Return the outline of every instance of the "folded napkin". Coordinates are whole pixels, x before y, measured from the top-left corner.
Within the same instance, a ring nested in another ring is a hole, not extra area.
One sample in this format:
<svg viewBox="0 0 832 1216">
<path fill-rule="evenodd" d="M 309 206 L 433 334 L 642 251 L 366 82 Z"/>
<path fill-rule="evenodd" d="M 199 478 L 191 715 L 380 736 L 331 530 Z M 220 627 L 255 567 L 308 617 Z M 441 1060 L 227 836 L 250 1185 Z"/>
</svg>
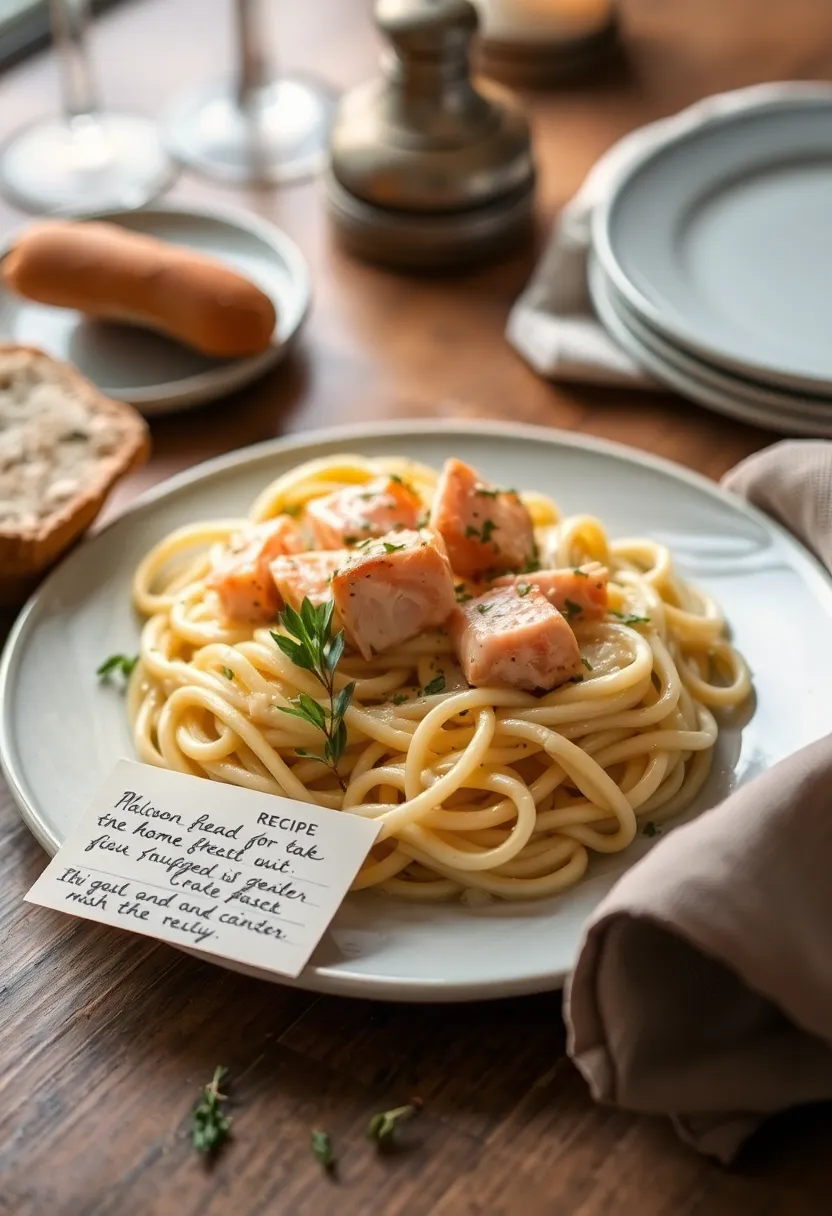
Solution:
<svg viewBox="0 0 832 1216">
<path fill-rule="evenodd" d="M 548 378 L 646 388 L 662 387 L 644 373 L 604 330 L 594 314 L 587 286 L 587 266 L 591 243 L 591 225 L 594 208 L 609 194 L 621 172 L 648 148 L 670 136 L 678 136 L 718 114 L 758 105 L 783 96 L 832 94 L 830 84 L 784 82 L 755 86 L 708 97 L 675 115 L 632 131 L 609 149 L 593 167 L 576 196 L 561 211 L 547 249 L 529 283 L 510 311 L 505 336 L 536 372 Z"/>
<path fill-rule="evenodd" d="M 564 1000 L 569 1052 L 599 1101 L 634 1111 L 669 1114 L 681 1136 L 699 1150 L 729 1163 L 745 1140 L 767 1115 L 804 1102 L 832 1099 L 832 882 L 832 736 L 827 736 L 775 766 L 710 811 L 673 831 L 625 874 L 592 915 Z M 780 519 L 832 569 L 832 442 L 788 441 L 749 458 L 726 476 L 724 484 Z"/>
</svg>

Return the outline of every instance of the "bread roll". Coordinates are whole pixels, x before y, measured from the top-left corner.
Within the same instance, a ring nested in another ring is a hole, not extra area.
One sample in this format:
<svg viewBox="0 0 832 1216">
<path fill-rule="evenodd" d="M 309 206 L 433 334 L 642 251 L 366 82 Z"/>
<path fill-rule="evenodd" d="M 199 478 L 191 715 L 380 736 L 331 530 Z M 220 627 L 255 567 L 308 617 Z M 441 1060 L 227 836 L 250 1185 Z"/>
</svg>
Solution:
<svg viewBox="0 0 832 1216">
<path fill-rule="evenodd" d="M 9 289 L 22 296 L 47 305 L 76 309 L 92 317 L 128 322 L 162 332 L 212 357 L 236 357 L 256 354 L 268 347 L 277 318 L 271 299 L 245 277 L 228 266 L 185 248 L 105 222 L 43 221 L 29 228 L 2 262 L 2 277 Z"/>
</svg>

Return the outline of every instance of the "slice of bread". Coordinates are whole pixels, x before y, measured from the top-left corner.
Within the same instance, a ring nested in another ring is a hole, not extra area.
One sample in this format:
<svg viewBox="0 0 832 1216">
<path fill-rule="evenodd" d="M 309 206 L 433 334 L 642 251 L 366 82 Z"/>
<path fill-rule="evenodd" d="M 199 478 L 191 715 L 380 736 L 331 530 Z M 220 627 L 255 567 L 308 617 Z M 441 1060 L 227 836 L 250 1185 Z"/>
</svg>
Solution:
<svg viewBox="0 0 832 1216">
<path fill-rule="evenodd" d="M 39 579 L 94 520 L 117 479 L 146 460 L 151 446 L 146 423 L 132 407 L 107 398 L 72 367 L 32 347 L 0 344 L 0 605 L 19 603 Z"/>
</svg>

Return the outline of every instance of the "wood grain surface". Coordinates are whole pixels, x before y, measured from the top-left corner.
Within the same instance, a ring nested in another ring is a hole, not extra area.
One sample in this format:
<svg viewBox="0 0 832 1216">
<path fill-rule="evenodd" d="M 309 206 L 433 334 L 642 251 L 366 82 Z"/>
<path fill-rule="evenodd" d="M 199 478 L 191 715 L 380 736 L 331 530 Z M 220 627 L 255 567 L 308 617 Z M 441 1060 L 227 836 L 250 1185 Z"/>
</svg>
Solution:
<svg viewBox="0 0 832 1216">
<path fill-rule="evenodd" d="M 0 790 L 0 1211 L 15 1216 L 245 1216 L 256 1213 L 437 1216 L 520 1214 L 555 1216 L 814 1215 L 830 1210 L 829 1108 L 796 1112 L 769 1123 L 731 1171 L 702 1160 L 678 1143 L 666 1123 L 595 1107 L 565 1055 L 559 995 L 464 1007 L 401 1007 L 323 998 L 242 978 L 153 943 L 25 904 L 21 898 L 47 860 L 18 818 L 5 787 Z M 502 339 L 506 311 L 533 267 L 535 247 L 488 271 L 440 280 L 408 278 L 361 266 L 338 253 L 327 231 L 317 182 L 274 191 L 225 191 L 183 177 L 171 197 L 242 205 L 282 225 L 309 258 L 316 302 L 303 338 L 291 360 L 256 387 L 198 413 L 156 422 L 152 462 L 119 490 L 108 511 L 117 510 L 144 486 L 211 455 L 275 435 L 351 420 L 423 416 L 513 418 L 622 440 L 716 477 L 773 436 L 717 417 L 671 396 L 550 386 L 533 376 Z M 625 53 L 603 80 L 528 98 L 540 171 L 538 245 L 559 205 L 572 193 L 595 158 L 624 131 L 711 92 L 770 78 L 832 78 L 832 7 L 827 0 L 625 0 L 621 7 Z M 230 10 L 225 0 L 134 0 L 96 22 L 93 43 L 96 72 L 109 105 L 155 113 L 178 89 L 224 69 L 229 58 Z M 366 0 L 273 0 L 273 34 L 280 61 L 348 87 L 374 72 L 378 49 Z M 218 1062 L 229 1066 L 233 1140 L 211 1170 L 188 1145 L 189 1108 Z M 0 78 L 0 136 L 58 104 L 54 62 L 43 54 Z M 397 1153 L 380 1159 L 363 1137 L 370 1114 L 415 1095 L 425 1104 Z M 340 1160 L 336 1178 L 327 1178 L 308 1151 L 312 1126 L 330 1130 Z M 11 232 L 23 219 L 2 205 L 0 234 Z"/>
</svg>

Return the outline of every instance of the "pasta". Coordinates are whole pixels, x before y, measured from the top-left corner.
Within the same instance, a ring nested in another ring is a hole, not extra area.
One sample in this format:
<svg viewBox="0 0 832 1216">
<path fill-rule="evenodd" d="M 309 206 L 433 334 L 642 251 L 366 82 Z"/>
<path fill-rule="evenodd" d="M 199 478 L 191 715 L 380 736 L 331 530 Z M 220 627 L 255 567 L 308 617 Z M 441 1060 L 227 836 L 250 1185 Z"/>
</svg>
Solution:
<svg viewBox="0 0 832 1216">
<path fill-rule="evenodd" d="M 413 900 L 535 899 L 556 894 L 581 881 L 592 855 L 625 851 L 641 826 L 676 814 L 696 796 L 708 774 L 718 728 L 713 712 L 739 706 L 751 692 L 749 669 L 729 640 L 719 606 L 676 574 L 668 548 L 647 539 L 609 540 L 601 521 L 588 515 L 562 517 L 553 501 L 537 493 L 520 493 L 533 522 L 537 544 L 557 567 L 596 561 L 609 568 L 609 610 L 602 620 L 574 623 L 585 675 L 543 694 L 505 687 L 469 687 L 461 675 L 447 631 L 435 628 L 366 660 L 348 648 L 335 671 L 335 689 L 355 681 L 353 700 L 345 714 L 346 743 L 338 768 L 343 786 L 326 764 L 296 753 L 318 745 L 312 724 L 276 710 L 301 693 L 320 698 L 320 684 L 277 648 L 268 625 L 225 619 L 206 583 L 214 555 L 246 521 L 227 519 L 180 528 L 157 544 L 135 571 L 134 604 L 144 619 L 139 659 L 128 688 L 128 708 L 137 754 L 147 763 L 378 819 L 382 826 L 377 842 L 353 885 Z M 404 459 L 372 460 L 350 455 L 311 462 L 271 482 L 251 507 L 250 521 L 302 515 L 309 502 L 344 486 L 362 486 L 383 473 L 406 479 L 428 510 L 437 485 L 437 472 Z"/>
</svg>

